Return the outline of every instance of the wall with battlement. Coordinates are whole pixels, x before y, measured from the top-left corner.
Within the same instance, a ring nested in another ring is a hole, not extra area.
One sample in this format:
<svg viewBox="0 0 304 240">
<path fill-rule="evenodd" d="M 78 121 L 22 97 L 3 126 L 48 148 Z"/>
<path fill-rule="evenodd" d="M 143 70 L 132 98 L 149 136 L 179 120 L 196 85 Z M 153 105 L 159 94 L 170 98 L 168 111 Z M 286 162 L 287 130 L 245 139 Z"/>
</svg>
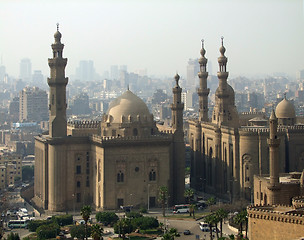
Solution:
<svg viewBox="0 0 304 240">
<path fill-rule="evenodd" d="M 67 135 L 76 136 L 89 136 L 94 134 L 98 134 L 100 131 L 100 121 L 70 121 L 72 122 L 68 122 L 67 129 Z"/>
<path fill-rule="evenodd" d="M 278 239 L 297 239 L 304 236 L 304 218 L 303 211 L 299 212 L 295 211 L 292 207 L 288 206 L 279 205 L 274 207 L 270 206 L 251 206 L 247 208 L 248 220 L 249 239 L 252 240 Z"/>
</svg>

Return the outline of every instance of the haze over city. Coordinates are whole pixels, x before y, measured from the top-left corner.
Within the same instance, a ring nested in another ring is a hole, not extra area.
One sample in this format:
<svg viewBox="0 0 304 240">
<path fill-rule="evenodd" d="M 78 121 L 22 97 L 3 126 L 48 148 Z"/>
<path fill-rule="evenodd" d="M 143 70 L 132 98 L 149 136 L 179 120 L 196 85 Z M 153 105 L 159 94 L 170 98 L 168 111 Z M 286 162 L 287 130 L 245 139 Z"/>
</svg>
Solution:
<svg viewBox="0 0 304 240">
<path fill-rule="evenodd" d="M 228 60 L 228 69 L 231 75 L 252 76 L 258 74 L 270 75 L 276 72 L 284 72 L 294 77 L 297 71 L 304 68 L 303 60 L 304 52 L 303 43 L 304 37 L 303 0 L 288 1 L 284 0 L 255 1 L 251 0 L 242 1 L 238 0 L 226 1 L 175 1 L 141 1 L 137 0 L 125 1 L 79 1 L 30 1 L 2 0 L 0 4 L 0 24 L 1 42 L 0 47 L 1 63 L 6 66 L 6 70 L 10 75 L 19 76 L 19 63 L 22 58 L 31 58 L 33 70 L 41 70 L 44 75 L 49 75 L 47 60 L 51 55 L 52 34 L 56 31 L 56 23 L 60 23 L 60 30 L 63 35 L 62 41 L 65 45 L 64 56 L 68 58 L 67 75 L 73 74 L 80 60 L 93 60 L 97 72 L 101 73 L 109 69 L 110 65 L 117 64 L 126 64 L 131 71 L 138 69 L 147 69 L 148 75 L 173 76 L 177 70 L 181 75 L 185 75 L 188 58 L 198 58 L 201 45 L 200 39 L 205 39 L 206 57 L 213 63 L 212 74 L 216 74 L 218 52 L 221 42 L 220 38 L 224 35 L 224 43 Z"/>
</svg>

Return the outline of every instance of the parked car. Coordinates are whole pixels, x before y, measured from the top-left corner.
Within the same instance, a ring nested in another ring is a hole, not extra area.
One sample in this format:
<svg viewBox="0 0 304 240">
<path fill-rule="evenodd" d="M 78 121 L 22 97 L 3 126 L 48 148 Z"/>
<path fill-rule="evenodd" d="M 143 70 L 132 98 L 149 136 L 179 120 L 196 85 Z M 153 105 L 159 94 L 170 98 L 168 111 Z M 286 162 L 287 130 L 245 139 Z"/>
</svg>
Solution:
<svg viewBox="0 0 304 240">
<path fill-rule="evenodd" d="M 201 230 L 201 231 L 206 232 L 210 232 L 210 229 L 209 224 L 208 224 L 204 222 L 200 222 L 199 225 L 199 226 Z"/>
<path fill-rule="evenodd" d="M 186 235 L 190 235 L 191 234 L 190 230 L 184 230 L 183 234 Z"/>
</svg>

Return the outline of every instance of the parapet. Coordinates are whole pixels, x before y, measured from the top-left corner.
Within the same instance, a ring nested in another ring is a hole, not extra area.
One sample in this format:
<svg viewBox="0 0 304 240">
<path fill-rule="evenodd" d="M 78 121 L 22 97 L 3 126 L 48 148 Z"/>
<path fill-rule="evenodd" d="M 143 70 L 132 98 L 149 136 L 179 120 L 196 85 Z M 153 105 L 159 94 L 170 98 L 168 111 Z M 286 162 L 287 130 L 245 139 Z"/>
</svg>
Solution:
<svg viewBox="0 0 304 240">
<path fill-rule="evenodd" d="M 303 210 L 301 211 L 294 210 L 292 206 L 284 205 L 252 205 L 248 207 L 247 208 L 247 213 L 249 218 L 263 219 L 266 220 L 276 221 L 288 223 L 304 225 L 304 217 Z"/>
<path fill-rule="evenodd" d="M 67 123 L 68 127 L 75 128 L 99 128 L 100 126 L 100 121 L 70 121 Z"/>
</svg>

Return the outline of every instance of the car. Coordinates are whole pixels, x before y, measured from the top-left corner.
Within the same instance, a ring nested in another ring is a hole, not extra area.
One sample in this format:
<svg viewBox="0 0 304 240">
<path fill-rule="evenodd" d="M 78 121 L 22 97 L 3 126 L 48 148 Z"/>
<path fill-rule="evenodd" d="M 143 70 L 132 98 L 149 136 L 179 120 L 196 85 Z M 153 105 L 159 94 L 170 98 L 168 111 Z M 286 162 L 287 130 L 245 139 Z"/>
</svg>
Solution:
<svg viewBox="0 0 304 240">
<path fill-rule="evenodd" d="M 204 222 L 200 222 L 199 225 L 199 226 L 201 230 L 201 231 L 206 232 L 210 232 L 210 229 L 209 224 L 208 224 Z"/>
<path fill-rule="evenodd" d="M 186 235 L 190 235 L 191 234 L 190 230 L 184 230 L 183 234 Z"/>
</svg>

